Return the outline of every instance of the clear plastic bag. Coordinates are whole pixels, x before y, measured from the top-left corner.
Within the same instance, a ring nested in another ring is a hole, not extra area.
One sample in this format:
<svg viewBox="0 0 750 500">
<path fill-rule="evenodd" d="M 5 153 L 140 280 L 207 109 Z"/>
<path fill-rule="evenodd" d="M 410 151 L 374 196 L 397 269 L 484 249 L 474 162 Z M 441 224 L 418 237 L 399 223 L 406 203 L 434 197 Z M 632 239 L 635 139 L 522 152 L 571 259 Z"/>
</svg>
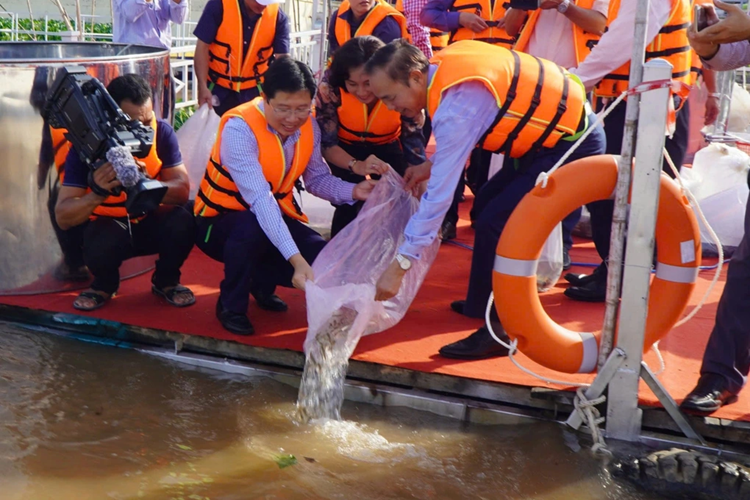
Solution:
<svg viewBox="0 0 750 500">
<path fill-rule="evenodd" d="M 420 287 L 439 249 L 439 238 L 425 250 L 420 260 L 413 263 L 411 269 L 405 274 L 402 285 L 397 295 L 388 301 L 378 302 L 374 300 L 376 282 L 393 260 L 402 241 L 405 226 L 418 207 L 420 201 L 404 190 L 404 180 L 391 169 L 379 181 L 356 219 L 330 241 L 316 259 L 312 266 L 315 278 L 313 283 L 308 282 L 306 289 L 308 332 L 304 347 L 307 354 L 315 344 L 314 339 L 334 314 L 344 309 L 356 311 L 356 315 L 346 336 L 337 340 L 345 343 L 347 356 L 350 356 L 361 336 L 383 331 L 395 325 L 402 319 Z"/>
<path fill-rule="evenodd" d="M 176 133 L 183 161 L 188 173 L 190 182 L 190 199 L 194 199 L 204 175 L 216 137 L 220 121 L 220 117 L 211 109 L 209 109 L 207 104 L 203 104 L 180 128 Z"/>
<path fill-rule="evenodd" d="M 549 236 L 545 243 L 538 261 L 537 270 L 537 288 L 539 292 L 545 292 L 555 285 L 561 276 L 563 269 L 563 253 L 562 230 L 562 224 L 558 223 Z"/>
</svg>

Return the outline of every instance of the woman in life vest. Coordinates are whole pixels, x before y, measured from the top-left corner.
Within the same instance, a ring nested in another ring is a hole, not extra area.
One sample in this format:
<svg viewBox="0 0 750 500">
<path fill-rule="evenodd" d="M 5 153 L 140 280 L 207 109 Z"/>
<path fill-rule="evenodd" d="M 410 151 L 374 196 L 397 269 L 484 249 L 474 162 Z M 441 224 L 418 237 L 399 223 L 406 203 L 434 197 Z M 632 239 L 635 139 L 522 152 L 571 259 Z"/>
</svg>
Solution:
<svg viewBox="0 0 750 500">
<path fill-rule="evenodd" d="M 366 36 L 351 39 L 335 52 L 330 70 L 330 103 L 319 99 L 316 108 L 316 118 L 322 132 L 321 145 L 323 156 L 332 168 L 334 175 L 350 182 L 359 183 L 365 176 L 385 173 L 389 165 L 402 176 L 410 164 L 419 165 L 426 161 L 421 128 L 412 120 L 401 116 L 398 112 L 390 110 L 370 91 L 369 79 L 364 70 L 365 63 L 384 43 L 376 37 Z M 363 204 L 359 202 L 352 205 L 341 205 L 336 207 L 331 230 L 333 237 L 356 217 Z"/>
</svg>

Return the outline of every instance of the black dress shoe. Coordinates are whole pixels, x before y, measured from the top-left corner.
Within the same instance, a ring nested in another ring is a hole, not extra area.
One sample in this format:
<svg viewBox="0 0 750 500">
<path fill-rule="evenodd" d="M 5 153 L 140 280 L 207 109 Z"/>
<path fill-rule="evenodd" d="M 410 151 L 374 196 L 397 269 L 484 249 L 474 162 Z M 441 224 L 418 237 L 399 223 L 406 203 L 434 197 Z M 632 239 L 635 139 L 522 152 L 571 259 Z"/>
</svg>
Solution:
<svg viewBox="0 0 750 500">
<path fill-rule="evenodd" d="M 588 282 L 587 284 L 580 286 L 573 286 L 566 289 L 564 295 L 574 300 L 588 302 L 604 302 L 606 299 L 606 280 L 598 279 L 597 280 Z"/>
<path fill-rule="evenodd" d="M 574 286 L 583 286 L 596 280 L 599 279 L 599 274 L 604 273 L 606 274 L 606 268 L 604 265 L 600 265 L 589 275 L 584 274 L 568 273 L 564 275 L 564 279 Z"/>
<path fill-rule="evenodd" d="M 457 234 L 456 224 L 450 221 L 444 221 L 441 227 L 441 233 L 440 231 L 442 241 L 446 241 L 451 240 L 456 238 Z"/>
<path fill-rule="evenodd" d="M 563 270 L 567 270 L 571 267 L 572 263 L 571 258 L 569 254 L 569 250 L 568 249 L 564 247 L 563 250 Z"/>
<path fill-rule="evenodd" d="M 224 328 L 230 332 L 239 335 L 252 335 L 254 332 L 254 328 L 249 319 L 245 314 L 236 313 L 228 310 L 225 310 L 221 304 L 221 298 L 219 297 L 216 306 L 216 315 Z"/>
<path fill-rule="evenodd" d="M 442 347 L 439 351 L 440 356 L 453 359 L 472 360 L 476 360 L 497 357 L 508 356 L 508 349 L 498 343 L 493 339 L 485 325 L 466 338 L 451 344 Z M 504 332 L 497 334 L 500 339 L 510 343 L 510 340 Z"/>
<path fill-rule="evenodd" d="M 274 294 L 269 294 L 262 292 L 253 292 L 252 294 L 258 306 L 264 310 L 276 312 L 284 312 L 288 310 L 288 306 L 281 298 Z"/>
<path fill-rule="evenodd" d="M 453 311 L 458 313 L 462 315 L 464 314 L 464 309 L 466 304 L 466 300 L 456 300 L 451 303 L 450 306 Z"/>
<path fill-rule="evenodd" d="M 735 402 L 738 396 L 727 390 L 728 383 L 724 377 L 720 375 L 711 373 L 706 373 L 701 376 L 695 388 L 689 393 L 681 404 L 679 408 L 702 414 L 709 414 L 718 410 L 721 406 Z"/>
</svg>

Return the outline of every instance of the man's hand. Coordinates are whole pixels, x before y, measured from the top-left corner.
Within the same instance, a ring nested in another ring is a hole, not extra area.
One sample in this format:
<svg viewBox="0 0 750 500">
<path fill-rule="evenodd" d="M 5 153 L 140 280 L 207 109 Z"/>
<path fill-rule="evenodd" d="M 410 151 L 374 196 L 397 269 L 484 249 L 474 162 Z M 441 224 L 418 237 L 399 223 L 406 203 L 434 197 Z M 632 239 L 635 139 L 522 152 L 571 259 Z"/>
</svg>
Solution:
<svg viewBox="0 0 750 500">
<path fill-rule="evenodd" d="M 213 109 L 213 96 L 206 83 L 199 85 L 198 94 L 198 99 L 197 106 L 199 107 L 203 104 L 208 104 L 209 109 Z"/>
<path fill-rule="evenodd" d="M 306 285 L 306 281 L 310 280 L 310 281 L 314 280 L 314 274 L 312 269 L 302 255 L 298 253 L 292 256 L 289 261 L 294 268 L 294 271 L 292 279 L 292 283 L 294 287 L 301 290 L 305 290 Z"/>
<path fill-rule="evenodd" d="M 402 283 L 405 272 L 399 265 L 395 259 L 377 281 L 375 299 L 377 301 L 383 301 L 388 300 L 397 295 Z"/>
<path fill-rule="evenodd" d="M 539 8 L 543 10 L 556 9 L 559 5 L 563 3 L 563 0 L 545 0 L 540 4 Z"/>
<path fill-rule="evenodd" d="M 357 161 L 352 168 L 355 173 L 361 176 L 364 176 L 372 174 L 376 174 L 381 175 L 386 173 L 390 167 L 389 164 L 381 160 L 374 155 L 370 155 L 365 161 Z"/>
<path fill-rule="evenodd" d="M 712 6 L 704 6 L 707 17 L 709 26 L 701 31 L 692 33 L 691 46 L 694 41 L 700 44 L 712 44 L 717 45 L 750 40 L 750 17 L 741 9 L 739 5 L 727 4 L 718 0 L 714 0 L 714 6 L 727 12 L 726 18 L 720 21 Z M 695 46 L 694 49 L 703 57 L 705 57 Z"/>
<path fill-rule="evenodd" d="M 472 13 L 464 12 L 460 13 L 459 20 L 459 24 L 464 27 L 467 28 L 476 33 L 478 33 L 489 28 L 485 20 L 479 16 Z"/>
<path fill-rule="evenodd" d="M 117 179 L 115 171 L 111 163 L 107 162 L 93 172 L 93 181 L 101 188 L 105 190 L 110 191 L 115 188 L 121 186 L 121 182 Z"/>
<path fill-rule="evenodd" d="M 414 192 L 415 187 L 424 181 L 429 180 L 432 163 L 429 159 L 423 163 L 415 166 L 411 166 L 405 171 L 404 180 L 406 183 L 405 190 Z"/>
<path fill-rule="evenodd" d="M 716 120 L 719 114 L 720 108 L 720 101 L 718 96 L 713 95 L 709 95 L 707 99 L 705 104 L 704 125 L 708 126 L 713 124 Z"/>
<path fill-rule="evenodd" d="M 367 179 L 359 183 L 354 186 L 352 196 L 354 200 L 366 201 L 369 196 L 377 183 L 377 181 L 369 179 Z"/>
</svg>

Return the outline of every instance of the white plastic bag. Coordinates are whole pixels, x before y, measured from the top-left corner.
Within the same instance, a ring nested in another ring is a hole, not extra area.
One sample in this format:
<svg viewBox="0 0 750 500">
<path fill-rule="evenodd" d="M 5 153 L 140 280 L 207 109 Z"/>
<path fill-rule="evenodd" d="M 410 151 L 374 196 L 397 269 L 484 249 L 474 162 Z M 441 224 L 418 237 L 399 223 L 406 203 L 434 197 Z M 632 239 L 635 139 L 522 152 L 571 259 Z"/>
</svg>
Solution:
<svg viewBox="0 0 750 500">
<path fill-rule="evenodd" d="M 403 231 L 409 219 L 417 210 L 419 201 L 404 189 L 405 183 L 391 168 L 377 184 L 358 216 L 328 243 L 312 265 L 315 279 L 306 286 L 308 330 L 304 348 L 308 355 L 316 348 L 315 338 L 335 314 L 349 317 L 352 326 L 336 343 L 344 343 L 347 359 L 354 350 L 361 336 L 383 331 L 395 325 L 402 319 L 422 284 L 439 248 L 439 238 L 425 250 L 419 261 L 413 262 L 412 267 L 404 276 L 402 285 L 397 295 L 388 301 L 378 302 L 374 300 L 376 282 L 394 259 L 398 248 L 403 240 Z"/>
<path fill-rule="evenodd" d="M 562 230 L 562 224 L 558 223 L 549 236 L 542 250 L 537 267 L 537 286 L 538 292 L 545 292 L 555 285 L 561 276 L 563 269 L 563 253 Z"/>
<path fill-rule="evenodd" d="M 205 172 L 216 137 L 220 121 L 220 117 L 211 109 L 209 109 L 207 104 L 203 104 L 182 126 L 176 133 L 183 161 L 188 173 L 190 182 L 190 199 L 194 199 L 196 195 Z"/>
</svg>

